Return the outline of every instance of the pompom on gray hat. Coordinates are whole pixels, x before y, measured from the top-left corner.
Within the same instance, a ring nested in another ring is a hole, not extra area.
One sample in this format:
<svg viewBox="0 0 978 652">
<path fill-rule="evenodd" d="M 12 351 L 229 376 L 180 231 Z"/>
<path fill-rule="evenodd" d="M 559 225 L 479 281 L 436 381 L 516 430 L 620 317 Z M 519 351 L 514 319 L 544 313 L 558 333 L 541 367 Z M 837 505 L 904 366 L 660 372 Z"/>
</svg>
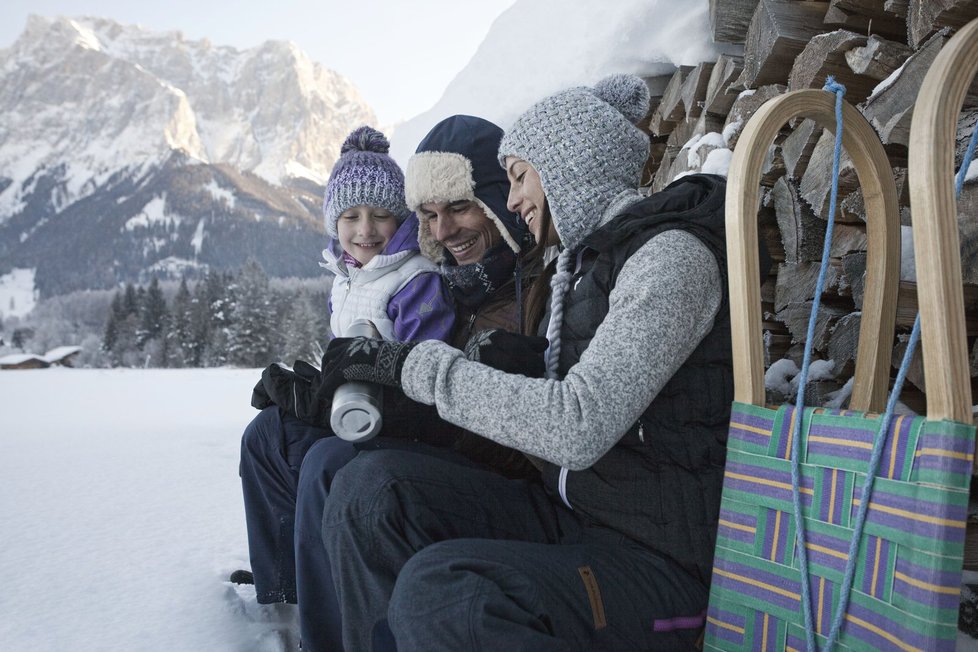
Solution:
<svg viewBox="0 0 978 652">
<path fill-rule="evenodd" d="M 361 126 L 348 135 L 341 147 L 341 154 L 331 173 L 325 189 L 323 208 L 326 233 L 333 238 L 337 238 L 337 222 L 340 215 L 349 208 L 361 205 L 374 206 L 386 209 L 394 215 L 398 223 L 402 223 L 409 213 L 404 198 L 404 174 L 395 161 L 389 156 L 390 142 L 381 132 L 368 126 Z"/>
<path fill-rule="evenodd" d="M 505 134 L 499 147 L 499 163 L 505 167 L 506 156 L 514 156 L 530 163 L 539 174 L 556 230 L 564 247 L 572 249 L 599 226 L 606 210 L 622 194 L 635 193 L 650 150 L 650 137 L 634 125 L 648 113 L 650 98 L 648 87 L 642 79 L 634 75 L 618 74 L 604 78 L 592 87 L 577 87 L 556 93 L 538 102 L 520 116 Z"/>
</svg>

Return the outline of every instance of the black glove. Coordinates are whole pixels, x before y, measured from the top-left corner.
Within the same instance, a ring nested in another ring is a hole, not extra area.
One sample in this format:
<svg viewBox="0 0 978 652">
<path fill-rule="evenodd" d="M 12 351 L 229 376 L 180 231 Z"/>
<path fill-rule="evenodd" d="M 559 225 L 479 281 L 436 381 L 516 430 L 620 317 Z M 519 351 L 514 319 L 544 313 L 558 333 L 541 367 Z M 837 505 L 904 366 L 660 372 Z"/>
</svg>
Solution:
<svg viewBox="0 0 978 652">
<path fill-rule="evenodd" d="M 370 382 L 400 388 L 402 367 L 407 356 L 414 347 L 414 343 L 395 342 L 363 337 L 354 338 L 336 338 L 330 342 L 322 359 L 322 390 L 331 396 L 337 387 L 349 381 Z"/>
<path fill-rule="evenodd" d="M 251 405 L 260 410 L 275 404 L 288 413 L 310 424 L 325 427 L 329 427 L 332 392 L 325 394 L 319 391 L 322 385 L 320 372 L 311 365 L 301 360 L 296 361 L 292 370 L 280 363 L 276 363 L 263 370 L 261 379 L 253 391 Z"/>
<path fill-rule="evenodd" d="M 536 378 L 543 377 L 546 371 L 544 353 L 550 345 L 546 337 L 520 335 L 500 329 L 479 332 L 470 339 L 465 348 L 466 358 L 506 372 Z"/>
</svg>

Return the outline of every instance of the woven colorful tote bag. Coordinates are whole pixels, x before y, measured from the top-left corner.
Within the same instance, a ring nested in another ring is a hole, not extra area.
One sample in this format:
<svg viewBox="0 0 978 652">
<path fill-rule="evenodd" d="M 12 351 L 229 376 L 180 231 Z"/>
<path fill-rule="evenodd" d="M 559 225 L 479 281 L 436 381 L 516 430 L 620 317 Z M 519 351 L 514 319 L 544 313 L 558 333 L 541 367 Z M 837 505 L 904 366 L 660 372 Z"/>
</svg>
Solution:
<svg viewBox="0 0 978 652">
<path fill-rule="evenodd" d="M 943 252 L 921 251 L 921 222 L 939 220 L 912 194 L 917 260 L 941 261 L 925 270 L 918 264 L 918 283 L 929 416 L 885 418 L 899 266 L 898 220 L 893 176 L 874 131 L 854 108 L 841 102 L 844 147 L 857 169 L 867 206 L 868 266 L 851 411 L 805 408 L 800 415 L 795 406 L 765 407 L 759 288 L 749 280 L 758 278 L 756 213 L 761 164 L 780 127 L 794 117 L 808 117 L 838 133 L 833 114 L 834 95 L 823 91 L 797 91 L 769 101 L 746 125 L 731 163 L 727 200 L 727 233 L 736 391 L 729 433 L 728 452 L 704 645 L 706 650 L 954 650 L 968 497 L 973 464 L 975 431 L 971 423 L 970 386 L 953 196 L 936 239 L 947 244 Z M 942 183 L 928 182 L 950 192 L 954 132 L 952 119 Z M 952 390 L 956 396 L 953 410 L 938 406 Z M 963 84 L 955 106 L 960 106 L 967 86 Z M 937 351 L 953 339 L 953 351 Z M 922 110 L 915 109 L 914 129 Z M 912 179 L 915 153 L 910 153 Z"/>
</svg>

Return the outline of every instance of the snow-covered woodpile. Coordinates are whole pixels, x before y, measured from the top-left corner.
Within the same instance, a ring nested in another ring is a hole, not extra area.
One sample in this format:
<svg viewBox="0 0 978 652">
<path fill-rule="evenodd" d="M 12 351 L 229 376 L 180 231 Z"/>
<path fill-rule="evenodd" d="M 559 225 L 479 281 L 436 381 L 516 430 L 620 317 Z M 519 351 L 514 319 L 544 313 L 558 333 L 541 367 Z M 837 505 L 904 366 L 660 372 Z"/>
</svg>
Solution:
<svg viewBox="0 0 978 652">
<path fill-rule="evenodd" d="M 743 45 L 743 55 L 722 55 L 716 60 L 679 68 L 672 76 L 647 79 L 654 96 L 645 125 L 651 136 L 653 149 L 642 183 L 654 192 L 687 171 L 724 172 L 744 124 L 765 101 L 788 91 L 822 87 L 830 74 L 847 89 L 845 100 L 856 106 L 878 133 L 892 165 L 899 195 L 904 251 L 893 358 L 894 376 L 917 310 L 911 245 L 912 219 L 906 181 L 908 134 L 918 89 L 932 60 L 955 31 L 978 16 L 977 0 L 709 0 L 714 41 Z M 759 220 L 761 235 L 775 263 L 762 289 L 766 352 L 769 366 L 785 357 L 799 365 L 822 251 L 830 194 L 834 136 L 806 119 L 785 127 L 771 150 L 764 176 Z M 853 166 L 843 155 L 830 273 L 823 296 L 815 346 L 818 380 L 809 383 L 808 404 L 825 405 L 846 395 L 844 384 L 851 378 L 861 311 L 866 252 L 865 209 Z M 978 379 L 978 181 L 966 184 L 958 204 L 973 380 Z M 959 118 L 956 168 L 960 163 L 978 116 L 978 84 L 974 84 Z M 923 375 L 918 355 L 902 399 L 912 409 L 924 412 Z M 783 402 L 778 382 L 769 382 L 770 401 Z M 772 369 L 772 379 L 785 362 Z"/>
</svg>

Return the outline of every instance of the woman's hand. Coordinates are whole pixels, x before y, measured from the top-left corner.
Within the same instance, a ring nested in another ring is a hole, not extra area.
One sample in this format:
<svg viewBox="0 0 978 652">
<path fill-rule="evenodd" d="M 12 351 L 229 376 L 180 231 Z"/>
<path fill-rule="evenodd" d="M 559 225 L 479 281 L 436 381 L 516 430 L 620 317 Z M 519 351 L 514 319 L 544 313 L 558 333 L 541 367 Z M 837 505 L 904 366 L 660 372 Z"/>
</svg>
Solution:
<svg viewBox="0 0 978 652">
<path fill-rule="evenodd" d="M 329 344 L 323 357 L 321 370 L 322 384 L 321 393 L 327 393 L 331 396 L 337 387 L 350 381 L 375 383 L 400 388 L 402 367 L 407 356 L 414 347 L 414 343 L 393 342 L 363 337 L 354 338 L 335 338 Z"/>
</svg>

